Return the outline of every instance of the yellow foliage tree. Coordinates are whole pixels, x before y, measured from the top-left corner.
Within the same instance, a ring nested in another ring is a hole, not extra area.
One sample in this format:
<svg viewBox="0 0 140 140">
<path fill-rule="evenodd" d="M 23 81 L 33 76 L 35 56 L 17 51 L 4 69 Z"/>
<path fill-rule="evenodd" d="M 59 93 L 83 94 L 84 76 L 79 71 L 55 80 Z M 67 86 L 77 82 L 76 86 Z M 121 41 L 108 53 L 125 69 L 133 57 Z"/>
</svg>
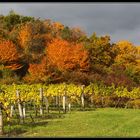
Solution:
<svg viewBox="0 0 140 140">
<path fill-rule="evenodd" d="M 115 61 L 116 63 L 126 65 L 131 65 L 129 64 L 134 65 L 136 64 L 136 56 L 137 50 L 135 46 L 130 42 L 126 40 L 122 40 L 124 41 L 120 41 L 116 43 L 116 46 L 115 46 L 118 51 L 118 55 L 116 56 Z"/>
</svg>

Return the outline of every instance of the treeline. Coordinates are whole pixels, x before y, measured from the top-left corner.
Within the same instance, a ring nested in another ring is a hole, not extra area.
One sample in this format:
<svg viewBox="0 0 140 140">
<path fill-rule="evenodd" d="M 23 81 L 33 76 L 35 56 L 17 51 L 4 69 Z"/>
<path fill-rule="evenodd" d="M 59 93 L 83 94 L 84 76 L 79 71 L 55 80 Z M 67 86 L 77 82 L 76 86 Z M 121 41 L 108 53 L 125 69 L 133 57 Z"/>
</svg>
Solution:
<svg viewBox="0 0 140 140">
<path fill-rule="evenodd" d="M 7 16 L 1 15 L 0 18 L 0 82 L 3 84 L 20 83 L 26 83 L 31 84 L 36 83 L 51 84 L 60 83 L 64 82 L 69 84 L 69 83 L 89 85 L 91 83 L 96 83 L 101 82 L 109 86 L 113 83 L 115 86 L 136 87 L 140 85 L 140 47 L 135 46 L 134 44 L 129 41 L 123 40 L 112 44 L 110 36 L 97 36 L 95 32 L 91 36 L 87 36 L 85 32 L 81 29 L 77 27 L 69 27 L 62 24 L 58 22 L 54 22 L 49 19 L 43 19 L 32 17 L 20 15 L 11 10 Z"/>
</svg>

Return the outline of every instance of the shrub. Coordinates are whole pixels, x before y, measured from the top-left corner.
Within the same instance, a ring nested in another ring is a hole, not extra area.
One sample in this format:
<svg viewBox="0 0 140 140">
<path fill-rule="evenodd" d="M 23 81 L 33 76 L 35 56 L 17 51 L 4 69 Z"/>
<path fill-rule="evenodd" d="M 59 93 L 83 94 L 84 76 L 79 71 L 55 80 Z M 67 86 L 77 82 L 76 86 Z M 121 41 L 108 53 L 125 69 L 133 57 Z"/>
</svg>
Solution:
<svg viewBox="0 0 140 140">
<path fill-rule="evenodd" d="M 129 108 L 131 108 L 140 109 L 140 99 L 136 99 L 134 100 L 128 101 L 127 106 Z"/>
</svg>

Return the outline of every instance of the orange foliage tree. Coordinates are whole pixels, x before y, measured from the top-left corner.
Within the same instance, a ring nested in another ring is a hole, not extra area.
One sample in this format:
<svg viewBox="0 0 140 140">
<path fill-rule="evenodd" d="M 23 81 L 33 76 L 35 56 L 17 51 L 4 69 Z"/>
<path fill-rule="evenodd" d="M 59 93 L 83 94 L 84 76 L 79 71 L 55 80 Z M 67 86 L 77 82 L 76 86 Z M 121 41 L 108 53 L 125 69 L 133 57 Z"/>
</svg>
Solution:
<svg viewBox="0 0 140 140">
<path fill-rule="evenodd" d="M 46 31 L 44 25 L 39 21 L 35 21 L 37 22 L 30 22 L 25 24 L 21 26 L 19 31 L 18 38 L 19 45 L 23 53 L 25 58 L 28 62 L 28 63 L 34 61 L 38 60 L 38 59 L 42 58 L 42 57 L 44 54 L 45 45 L 46 41 L 47 40 L 45 39 L 49 37 L 46 37 Z"/>
<path fill-rule="evenodd" d="M 45 82 L 49 79 L 54 76 L 54 73 L 50 70 L 51 68 L 48 63 L 47 58 L 48 57 L 44 56 L 40 63 L 37 63 L 29 64 L 29 66 L 28 70 L 29 74 L 24 77 L 24 80 L 27 82 Z"/>
<path fill-rule="evenodd" d="M 47 55 L 49 63 L 57 67 L 60 71 L 69 70 L 74 70 L 81 69 L 79 70 L 84 71 L 88 70 L 89 66 L 88 53 L 84 48 L 82 44 L 77 44 L 68 42 L 68 41 L 56 38 L 48 45 L 47 50 Z"/>
<path fill-rule="evenodd" d="M 47 77 L 47 69 L 46 58 L 42 59 L 41 63 L 37 64 L 29 64 L 29 69 L 28 70 L 30 74 L 31 75 L 30 80 L 39 80 L 37 79 L 45 80 Z"/>
<path fill-rule="evenodd" d="M 20 47 L 24 49 L 28 46 L 28 42 L 30 41 L 31 35 L 31 29 L 29 25 L 27 23 L 26 25 L 22 26 L 19 33 L 18 39 L 19 41 Z"/>
<path fill-rule="evenodd" d="M 4 65 L 5 67 L 6 68 L 10 68 L 8 69 L 15 70 L 19 69 L 23 66 L 20 64 L 20 55 L 17 51 L 16 47 L 13 43 L 12 41 L 6 40 L 0 40 L 0 63 Z"/>
</svg>

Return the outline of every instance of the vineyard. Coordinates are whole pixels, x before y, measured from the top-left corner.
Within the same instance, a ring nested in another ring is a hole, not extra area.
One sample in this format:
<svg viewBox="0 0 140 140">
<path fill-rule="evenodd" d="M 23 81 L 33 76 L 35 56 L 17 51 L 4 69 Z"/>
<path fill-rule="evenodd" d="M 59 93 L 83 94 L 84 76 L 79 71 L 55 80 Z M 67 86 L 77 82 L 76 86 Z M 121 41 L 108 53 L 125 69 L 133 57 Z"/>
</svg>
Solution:
<svg viewBox="0 0 140 140">
<path fill-rule="evenodd" d="M 126 87 L 115 87 L 112 83 L 112 86 L 106 86 L 102 84 L 92 83 L 88 86 L 62 83 L 63 84 L 52 84 L 48 85 L 36 84 L 29 85 L 25 84 L 19 85 L 14 84 L 12 85 L 1 85 L 0 90 L 0 133 L 4 135 L 4 126 L 9 124 L 12 119 L 14 118 L 18 119 L 20 124 L 24 124 L 24 122 L 26 122 L 27 113 L 30 118 L 34 121 L 34 117 L 41 116 L 42 116 L 46 113 L 50 114 L 49 113 L 50 110 L 55 109 L 59 114 L 61 113 L 65 113 L 69 112 L 75 107 L 79 108 L 84 111 L 87 108 L 93 109 L 99 107 L 124 107 L 126 108 L 131 107 L 138 108 L 140 107 L 139 102 L 135 105 L 135 101 L 139 101 L 140 95 L 140 88 L 136 87 L 128 90 Z M 115 100 L 112 99 L 114 98 Z"/>
<path fill-rule="evenodd" d="M 37 119 L 41 120 L 45 117 L 52 117 L 71 114 L 75 111 L 80 111 L 84 113 L 87 111 L 94 111 L 97 109 L 111 108 L 115 109 L 117 108 L 134 109 L 140 109 L 140 47 L 127 40 L 120 39 L 116 42 L 112 41 L 110 35 L 100 35 L 99 37 L 95 31 L 89 36 L 81 27 L 70 27 L 60 22 L 45 18 L 41 19 L 36 17 L 20 15 L 12 10 L 11 10 L 8 15 L 0 15 L 0 135 L 6 136 L 7 132 L 7 127 L 19 125 L 30 124 L 29 121 L 33 124 L 35 124 Z"/>
</svg>

